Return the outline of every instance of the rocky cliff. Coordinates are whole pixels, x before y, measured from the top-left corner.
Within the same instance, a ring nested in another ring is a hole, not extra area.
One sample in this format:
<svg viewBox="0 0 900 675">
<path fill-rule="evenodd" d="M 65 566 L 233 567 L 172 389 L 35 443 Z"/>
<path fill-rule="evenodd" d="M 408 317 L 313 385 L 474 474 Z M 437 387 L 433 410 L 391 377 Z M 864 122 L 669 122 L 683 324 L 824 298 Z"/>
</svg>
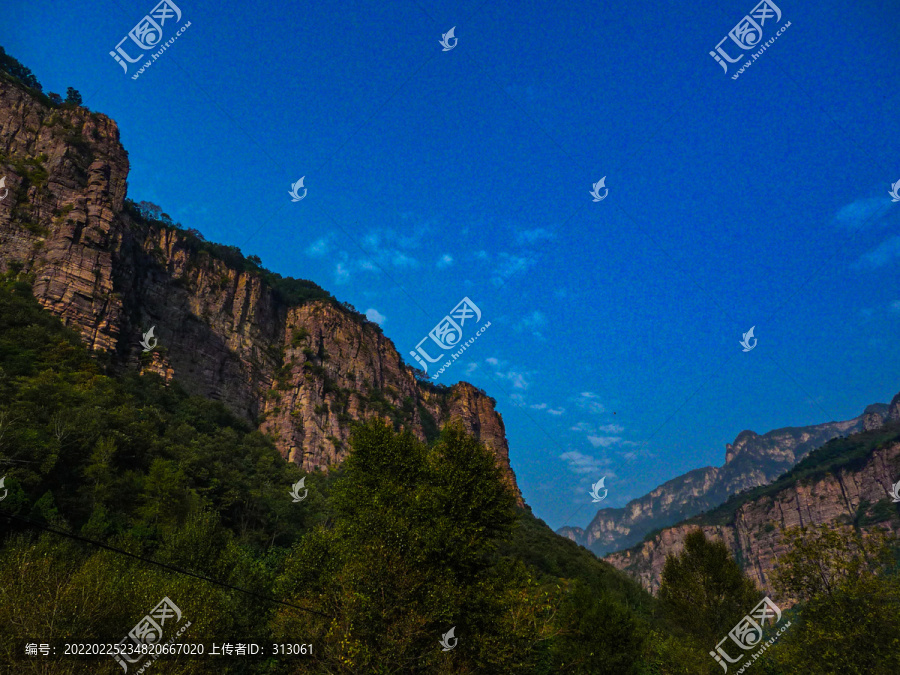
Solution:
<svg viewBox="0 0 900 675">
<path fill-rule="evenodd" d="M 836 437 L 882 426 L 889 413 L 889 406 L 884 404 L 874 404 L 867 407 L 863 414 L 850 420 L 803 427 L 791 427 L 774 430 L 762 435 L 748 430 L 741 432 L 732 444 L 726 444 L 725 464 L 720 467 L 706 467 L 694 470 L 664 483 L 646 495 L 631 501 L 623 508 L 607 508 L 599 510 L 586 529 L 565 527 L 557 532 L 588 548 L 599 556 L 627 548 L 642 540 L 648 533 L 717 506 L 730 496 L 746 489 L 769 483 L 801 460 L 813 449 Z M 900 395 L 890 407 L 900 407 Z"/>
<path fill-rule="evenodd" d="M 646 589 L 653 593 L 658 591 L 666 556 L 682 552 L 685 535 L 700 527 L 709 538 L 723 540 L 746 572 L 761 589 L 771 592 L 770 579 L 777 559 L 784 551 L 782 529 L 798 526 L 814 526 L 836 522 L 855 525 L 866 531 L 877 525 L 900 533 L 900 504 L 892 502 L 888 491 L 900 478 L 900 414 L 885 415 L 886 425 L 829 442 L 772 484 L 751 490 L 730 500 L 715 510 L 663 530 L 646 541 L 628 550 L 608 555 L 606 561 L 636 577 Z M 900 394 L 892 405 L 900 403 Z"/>
<path fill-rule="evenodd" d="M 522 503 L 509 460 L 504 425 L 491 397 L 465 382 L 448 388 L 419 381 L 378 327 L 308 282 L 294 282 L 318 298 L 292 302 L 270 282 L 272 275 L 249 263 L 234 249 L 208 244 L 196 233 L 145 215 L 126 200 L 129 164 L 115 121 L 75 106 L 59 106 L 0 71 L 0 173 L 9 192 L 0 201 L 0 272 L 14 271 L 31 282 L 36 298 L 117 368 L 137 368 L 179 381 L 190 392 L 219 400 L 272 436 L 283 455 L 307 469 L 326 468 L 347 457 L 350 422 L 375 416 L 411 430 L 422 440 L 434 438 L 441 426 L 454 419 L 491 448 Z M 153 326 L 158 348 L 144 353 L 139 340 Z M 233 255 L 217 256 L 220 249 Z"/>
</svg>

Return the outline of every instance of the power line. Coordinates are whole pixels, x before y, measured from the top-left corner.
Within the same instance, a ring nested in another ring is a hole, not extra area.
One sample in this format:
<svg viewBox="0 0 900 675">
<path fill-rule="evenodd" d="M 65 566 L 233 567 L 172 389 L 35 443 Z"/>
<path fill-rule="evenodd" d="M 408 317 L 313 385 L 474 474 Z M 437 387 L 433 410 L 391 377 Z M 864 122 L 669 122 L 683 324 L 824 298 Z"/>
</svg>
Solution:
<svg viewBox="0 0 900 675">
<path fill-rule="evenodd" d="M 328 615 L 318 611 L 296 605 L 272 598 L 198 574 L 164 563 L 137 555 L 121 549 L 87 538 L 50 527 L 22 517 L 9 514 L 0 514 L 9 519 L 61 536 L 70 538 L 149 563 L 177 573 L 192 577 L 226 588 L 233 590 L 264 600 L 321 616 L 327 618 L 333 618 Z"/>
</svg>

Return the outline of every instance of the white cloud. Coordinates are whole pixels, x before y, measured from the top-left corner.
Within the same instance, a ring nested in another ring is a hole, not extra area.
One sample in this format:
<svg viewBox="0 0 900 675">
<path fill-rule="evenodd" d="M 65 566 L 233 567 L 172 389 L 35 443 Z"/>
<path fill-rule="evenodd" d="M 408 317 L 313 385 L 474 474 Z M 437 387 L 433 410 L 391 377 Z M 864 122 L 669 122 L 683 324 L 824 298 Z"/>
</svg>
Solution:
<svg viewBox="0 0 900 675">
<path fill-rule="evenodd" d="M 885 197 L 879 197 L 860 199 L 841 208 L 835 216 L 835 224 L 852 229 L 859 227 L 865 223 L 871 225 L 880 220 L 874 217 L 879 210 L 883 208 L 888 199 L 886 195 Z"/>
<path fill-rule="evenodd" d="M 876 247 L 862 256 L 858 264 L 872 268 L 876 268 L 881 267 L 889 263 L 894 259 L 900 256 L 900 235 L 894 235 L 884 241 Z"/>
<path fill-rule="evenodd" d="M 537 339 L 545 339 L 539 330 L 546 324 L 546 318 L 544 314 L 538 310 L 534 310 L 528 314 L 524 315 L 515 326 L 515 330 L 520 331 L 529 330 Z"/>
<path fill-rule="evenodd" d="M 449 254 L 445 254 L 437 261 L 437 269 L 444 269 L 452 265 L 454 261 L 453 257 Z"/>
<path fill-rule="evenodd" d="M 540 403 L 538 404 L 533 404 L 529 407 L 536 410 L 542 410 L 547 412 L 548 414 L 556 416 L 562 415 L 566 411 L 562 408 L 552 408 L 546 403 Z"/>
<path fill-rule="evenodd" d="M 625 429 L 620 425 L 612 424 L 597 426 L 598 431 L 605 433 L 621 433 Z"/>
<path fill-rule="evenodd" d="M 531 384 L 527 379 L 531 376 L 531 372 L 510 370 L 508 371 L 496 371 L 497 376 L 510 382 L 514 388 L 523 390 L 528 388 Z"/>
<path fill-rule="evenodd" d="M 600 472 L 603 466 L 609 463 L 609 460 L 603 460 L 574 450 L 563 453 L 558 457 L 567 462 L 571 471 L 577 474 L 593 475 Z"/>
<path fill-rule="evenodd" d="M 593 414 L 600 414 L 605 412 L 605 408 L 599 401 L 599 396 L 592 392 L 582 392 L 579 397 L 575 398 L 574 401 L 579 408 Z"/>
<path fill-rule="evenodd" d="M 417 268 L 419 264 L 417 260 L 399 251 L 393 251 L 391 254 L 391 261 L 394 266 L 400 268 Z"/>
<path fill-rule="evenodd" d="M 530 371 L 512 368 L 507 369 L 508 362 L 492 357 L 490 357 L 484 360 L 493 367 L 495 376 L 500 379 L 507 380 L 515 389 L 526 390 L 531 384 L 530 380 L 535 375 L 535 371 Z"/>
<path fill-rule="evenodd" d="M 344 263 L 337 263 L 335 270 L 336 282 L 340 284 L 345 283 L 349 280 L 350 276 L 350 272 L 349 271 Z"/>
<path fill-rule="evenodd" d="M 366 318 L 370 321 L 374 322 L 380 326 L 386 322 L 386 317 L 379 312 L 375 308 L 370 308 L 365 311 Z"/>
<path fill-rule="evenodd" d="M 369 231 L 362 239 L 366 255 L 354 263 L 356 268 L 367 271 L 374 271 L 391 267 L 406 269 L 417 269 L 420 265 L 419 261 L 407 251 L 417 248 L 420 244 L 421 233 L 417 232 L 408 235 L 396 232 L 390 229 Z"/>
<path fill-rule="evenodd" d="M 593 447 L 608 447 L 622 440 L 621 437 L 609 436 L 588 436 L 587 438 Z"/>
<path fill-rule="evenodd" d="M 305 251 L 307 255 L 315 257 L 321 257 L 327 254 L 331 248 L 329 241 L 324 237 L 318 239 L 306 248 Z"/>
<path fill-rule="evenodd" d="M 892 302 L 889 308 L 892 312 L 896 313 L 900 313 L 900 300 L 899 300 Z"/>
<path fill-rule="evenodd" d="M 519 231 L 516 236 L 516 241 L 518 245 L 533 245 L 539 242 L 553 240 L 556 236 L 551 232 L 543 227 L 530 230 Z"/>
<path fill-rule="evenodd" d="M 499 261 L 490 282 L 498 287 L 503 285 L 513 275 L 526 270 L 533 266 L 537 258 L 512 255 L 507 253 L 501 253 L 499 257 Z"/>
</svg>

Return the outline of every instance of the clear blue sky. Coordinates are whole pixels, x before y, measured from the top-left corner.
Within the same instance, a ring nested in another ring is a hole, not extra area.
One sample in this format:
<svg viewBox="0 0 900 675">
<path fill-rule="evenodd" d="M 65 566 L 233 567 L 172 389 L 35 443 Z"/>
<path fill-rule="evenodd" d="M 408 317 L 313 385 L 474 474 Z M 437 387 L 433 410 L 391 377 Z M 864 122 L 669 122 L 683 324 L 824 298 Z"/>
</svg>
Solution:
<svg viewBox="0 0 900 675">
<path fill-rule="evenodd" d="M 192 25 L 135 81 L 108 54 L 155 3 L 14 1 L 3 6 L 0 45 L 32 69 L 47 91 L 81 90 L 86 105 L 117 120 L 131 163 L 129 197 L 157 202 L 176 220 L 215 241 L 237 245 L 280 274 L 311 279 L 362 311 L 375 310 L 403 356 L 465 295 L 477 303 L 492 326 L 439 381 L 469 380 L 495 397 L 506 424 L 514 468 L 527 502 L 552 526 L 585 525 L 593 514 L 587 487 L 605 474 L 609 495 L 603 505 L 619 506 L 686 470 L 724 462 L 724 446 L 740 432 L 848 418 L 900 391 L 900 286 L 900 207 L 887 194 L 900 175 L 897 35 L 900 9 L 873 2 L 778 3 L 784 18 L 763 39 L 790 20 L 791 26 L 735 81 L 708 54 L 753 7 L 754 2 L 656 3 L 353 2 L 343 3 L 243 3 L 178 0 L 182 21 L 164 26 L 166 40 L 188 20 Z M 292 204 L 287 190 L 303 175 L 308 197 Z M 604 175 L 610 195 L 594 204 L 588 191 Z M 737 342 L 754 324 L 758 347 L 745 354 Z M 444 53 L 438 40 L 454 25 L 458 44 Z"/>
</svg>

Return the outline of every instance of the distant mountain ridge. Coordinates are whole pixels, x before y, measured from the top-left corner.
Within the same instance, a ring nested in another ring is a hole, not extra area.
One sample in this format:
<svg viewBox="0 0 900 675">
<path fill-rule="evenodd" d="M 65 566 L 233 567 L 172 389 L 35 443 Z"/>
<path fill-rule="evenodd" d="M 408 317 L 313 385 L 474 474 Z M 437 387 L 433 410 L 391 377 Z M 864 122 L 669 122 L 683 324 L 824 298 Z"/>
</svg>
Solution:
<svg viewBox="0 0 900 675">
<path fill-rule="evenodd" d="M 724 466 L 698 468 L 664 483 L 644 496 L 633 500 L 621 508 L 606 508 L 599 510 L 587 528 L 563 527 L 556 532 L 588 548 L 599 556 L 626 549 L 640 542 L 648 534 L 720 505 L 733 495 L 745 490 L 769 483 L 794 466 L 816 448 L 836 437 L 879 428 L 893 415 L 900 416 L 900 393 L 888 404 L 878 403 L 867 406 L 862 414 L 850 420 L 825 423 L 802 427 L 787 427 L 770 431 L 762 435 L 750 430 L 740 432 L 732 444 L 727 444 Z"/>
<path fill-rule="evenodd" d="M 681 553 L 687 533 L 700 529 L 711 539 L 723 540 L 746 573 L 761 590 L 772 593 L 771 578 L 777 558 L 786 551 L 781 530 L 797 526 L 852 525 L 864 532 L 879 527 L 900 534 L 900 504 L 894 503 L 890 496 L 891 487 L 900 477 L 900 394 L 881 425 L 844 438 L 836 438 L 816 449 L 789 471 L 770 484 L 755 488 L 733 497 L 715 509 L 663 529 L 632 548 L 608 555 L 604 559 L 639 581 L 645 589 L 654 594 L 659 590 L 662 572 L 667 556 Z"/>
</svg>

